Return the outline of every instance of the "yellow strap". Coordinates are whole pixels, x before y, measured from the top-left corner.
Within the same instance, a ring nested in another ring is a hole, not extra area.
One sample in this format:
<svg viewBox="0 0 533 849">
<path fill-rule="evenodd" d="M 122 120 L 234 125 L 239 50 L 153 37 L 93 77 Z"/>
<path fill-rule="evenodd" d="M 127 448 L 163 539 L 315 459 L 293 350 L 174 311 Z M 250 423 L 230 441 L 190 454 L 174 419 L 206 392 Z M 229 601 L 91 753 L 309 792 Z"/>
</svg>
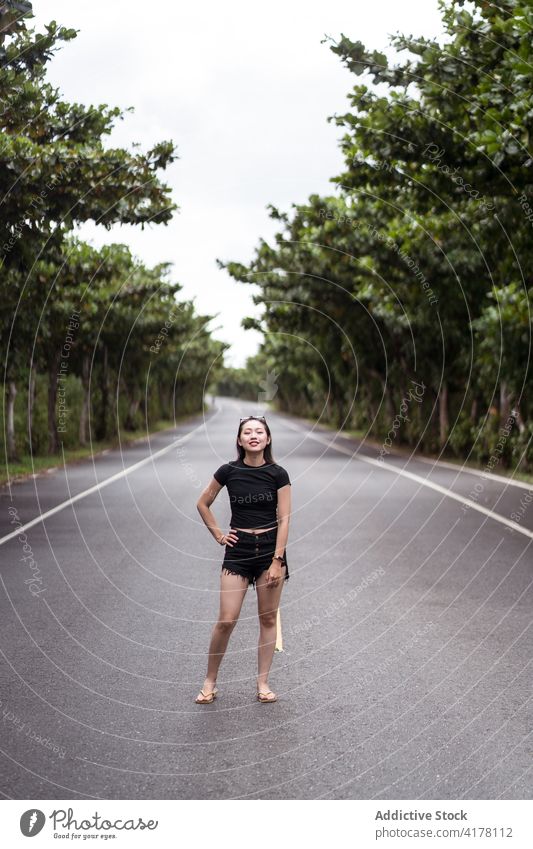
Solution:
<svg viewBox="0 0 533 849">
<path fill-rule="evenodd" d="M 283 651 L 282 631 L 281 626 L 281 620 L 279 607 L 277 612 L 276 633 L 276 638 L 275 651 Z"/>
</svg>

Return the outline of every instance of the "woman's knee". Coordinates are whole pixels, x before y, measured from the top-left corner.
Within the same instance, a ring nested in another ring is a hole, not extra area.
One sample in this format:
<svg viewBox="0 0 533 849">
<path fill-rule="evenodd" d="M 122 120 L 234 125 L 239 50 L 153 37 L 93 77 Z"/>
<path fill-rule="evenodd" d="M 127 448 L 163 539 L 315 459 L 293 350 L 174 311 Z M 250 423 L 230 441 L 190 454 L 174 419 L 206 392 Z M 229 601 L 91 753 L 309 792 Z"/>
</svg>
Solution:
<svg viewBox="0 0 533 849">
<path fill-rule="evenodd" d="M 266 628 L 270 628 L 275 626 L 277 621 L 277 610 L 270 610 L 258 614 L 261 626 Z"/>
<path fill-rule="evenodd" d="M 234 628 L 237 620 L 233 619 L 225 619 L 219 619 L 215 625 L 215 629 L 222 635 L 226 634 L 230 634 Z"/>
</svg>

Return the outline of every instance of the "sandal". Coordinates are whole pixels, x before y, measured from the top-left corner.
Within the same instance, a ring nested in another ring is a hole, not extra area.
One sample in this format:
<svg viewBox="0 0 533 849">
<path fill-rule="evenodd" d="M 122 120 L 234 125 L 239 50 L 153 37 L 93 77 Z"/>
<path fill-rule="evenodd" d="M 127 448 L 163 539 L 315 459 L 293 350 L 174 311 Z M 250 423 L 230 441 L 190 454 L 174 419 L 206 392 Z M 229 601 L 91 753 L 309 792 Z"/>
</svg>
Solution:
<svg viewBox="0 0 533 849">
<path fill-rule="evenodd" d="M 257 692 L 257 699 L 262 703 L 268 703 L 277 701 L 277 695 L 270 690 L 267 691 Z M 270 695 L 274 696 L 274 698 L 266 698 Z"/>
<path fill-rule="evenodd" d="M 195 701 L 198 704 L 211 704 L 217 696 L 218 692 L 217 687 L 211 692 L 206 694 L 203 690 L 204 689 L 200 690 L 200 695 L 204 697 L 204 698 L 197 697 Z"/>
</svg>

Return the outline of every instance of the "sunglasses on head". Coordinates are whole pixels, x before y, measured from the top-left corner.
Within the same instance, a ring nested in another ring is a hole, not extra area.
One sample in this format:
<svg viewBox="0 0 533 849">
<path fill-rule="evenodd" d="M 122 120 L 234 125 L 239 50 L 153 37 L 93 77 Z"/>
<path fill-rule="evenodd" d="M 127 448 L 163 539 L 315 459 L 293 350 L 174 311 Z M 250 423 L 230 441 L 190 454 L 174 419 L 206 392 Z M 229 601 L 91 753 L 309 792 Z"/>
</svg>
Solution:
<svg viewBox="0 0 533 849">
<path fill-rule="evenodd" d="M 257 420 L 262 421 L 266 423 L 266 419 L 264 416 L 258 415 L 249 415 L 249 416 L 242 418 L 240 418 L 240 424 L 246 421 L 251 420 Z"/>
</svg>

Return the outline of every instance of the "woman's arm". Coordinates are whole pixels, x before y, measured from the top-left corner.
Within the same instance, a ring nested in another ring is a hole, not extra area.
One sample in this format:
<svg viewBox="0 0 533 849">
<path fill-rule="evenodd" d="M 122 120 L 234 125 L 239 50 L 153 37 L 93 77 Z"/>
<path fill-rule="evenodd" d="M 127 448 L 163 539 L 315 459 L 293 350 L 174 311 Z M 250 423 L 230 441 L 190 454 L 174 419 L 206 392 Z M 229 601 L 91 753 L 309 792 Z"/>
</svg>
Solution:
<svg viewBox="0 0 533 849">
<path fill-rule="evenodd" d="M 277 503 L 278 525 L 278 530 L 276 540 L 276 546 L 275 555 L 283 556 L 284 551 L 288 540 L 289 526 L 291 510 L 291 485 L 287 484 L 277 490 L 278 504 Z M 279 564 L 279 560 L 272 561 Z"/>
<path fill-rule="evenodd" d="M 206 526 L 217 542 L 221 542 L 224 536 L 210 508 L 215 499 L 223 486 L 213 477 L 208 485 L 203 491 L 200 496 L 197 503 L 197 508 Z"/>
</svg>

